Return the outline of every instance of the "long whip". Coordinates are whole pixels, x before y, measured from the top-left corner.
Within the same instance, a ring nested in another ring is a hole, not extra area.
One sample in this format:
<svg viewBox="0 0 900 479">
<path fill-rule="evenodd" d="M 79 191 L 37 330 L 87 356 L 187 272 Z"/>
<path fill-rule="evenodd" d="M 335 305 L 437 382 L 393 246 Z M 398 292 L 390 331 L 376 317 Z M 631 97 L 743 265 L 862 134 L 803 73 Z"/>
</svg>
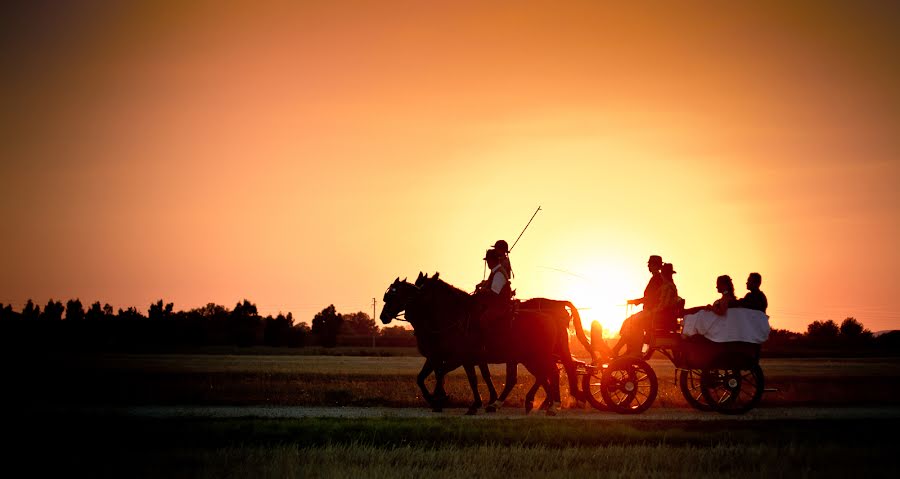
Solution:
<svg viewBox="0 0 900 479">
<path fill-rule="evenodd" d="M 511 246 L 509 251 L 511 252 L 531 223 L 532 221 L 539 211 L 541 211 L 541 207 L 539 206 L 534 213 L 531 218 L 528 222 L 525 227 L 517 238 L 513 245 Z"/>
</svg>

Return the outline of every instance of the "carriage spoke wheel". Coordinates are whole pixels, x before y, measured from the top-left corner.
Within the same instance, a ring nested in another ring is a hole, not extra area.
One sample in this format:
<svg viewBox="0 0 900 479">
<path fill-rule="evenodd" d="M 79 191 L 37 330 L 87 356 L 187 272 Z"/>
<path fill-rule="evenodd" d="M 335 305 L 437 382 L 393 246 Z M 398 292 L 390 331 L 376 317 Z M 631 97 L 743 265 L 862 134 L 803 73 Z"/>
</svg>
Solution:
<svg viewBox="0 0 900 479">
<path fill-rule="evenodd" d="M 757 363 L 752 365 L 744 365 L 728 368 L 720 368 L 708 369 L 702 374 L 700 382 L 702 395 L 708 405 L 718 412 L 725 414 L 743 414 L 757 405 L 761 398 L 764 387 L 764 378 L 761 368 Z"/>
<path fill-rule="evenodd" d="M 686 369 L 680 371 L 679 378 L 679 386 L 683 395 L 691 407 L 701 411 L 712 411 L 713 409 L 706 401 L 702 393 L 701 382 L 702 370 L 694 369 Z"/>
<path fill-rule="evenodd" d="M 655 399 L 658 392 L 658 381 L 655 373 L 645 361 L 636 358 L 622 357 L 613 361 L 603 373 L 600 390 L 604 401 L 609 408 L 618 413 L 625 414 L 638 414 L 649 408 Z"/>
<path fill-rule="evenodd" d="M 602 375 L 604 370 L 599 367 L 595 368 L 589 368 L 582 377 L 582 389 L 589 404 L 593 407 L 600 410 L 608 410 L 609 408 L 603 403 L 601 391 L 602 385 Z"/>
</svg>

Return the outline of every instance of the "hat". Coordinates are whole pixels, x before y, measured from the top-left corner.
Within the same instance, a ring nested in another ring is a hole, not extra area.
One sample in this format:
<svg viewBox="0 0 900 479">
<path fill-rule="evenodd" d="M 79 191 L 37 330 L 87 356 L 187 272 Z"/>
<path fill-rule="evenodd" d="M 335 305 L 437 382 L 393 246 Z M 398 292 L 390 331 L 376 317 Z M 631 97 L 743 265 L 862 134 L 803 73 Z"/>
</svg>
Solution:
<svg viewBox="0 0 900 479">
<path fill-rule="evenodd" d="M 499 260 L 501 253 L 496 249 L 491 248 L 487 250 L 484 258 L 483 259 L 487 261 L 488 260 Z"/>
<path fill-rule="evenodd" d="M 504 253 L 508 253 L 509 251 L 508 243 L 504 240 L 497 240 L 493 246 L 493 248 L 494 248 Z"/>
<path fill-rule="evenodd" d="M 673 274 L 677 273 L 673 268 L 673 264 L 669 263 L 664 263 L 662 266 L 661 271 L 662 273 Z"/>
<path fill-rule="evenodd" d="M 657 255 L 651 255 L 648 260 L 648 263 L 653 264 L 662 264 L 662 260 L 661 256 Z"/>
</svg>

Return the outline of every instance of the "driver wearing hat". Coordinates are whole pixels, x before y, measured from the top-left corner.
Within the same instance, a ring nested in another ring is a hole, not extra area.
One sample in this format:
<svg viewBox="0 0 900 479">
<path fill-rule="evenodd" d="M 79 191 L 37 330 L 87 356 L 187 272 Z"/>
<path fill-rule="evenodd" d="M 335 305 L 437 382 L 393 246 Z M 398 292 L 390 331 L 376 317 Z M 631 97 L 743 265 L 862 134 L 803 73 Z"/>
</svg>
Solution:
<svg viewBox="0 0 900 479">
<path fill-rule="evenodd" d="M 511 266 L 509 258 L 509 250 L 508 243 L 504 240 L 497 240 L 493 246 L 493 249 L 497 251 L 500 255 L 500 262 L 501 266 L 505 269 L 506 276 L 510 279 L 514 277 Z"/>
</svg>

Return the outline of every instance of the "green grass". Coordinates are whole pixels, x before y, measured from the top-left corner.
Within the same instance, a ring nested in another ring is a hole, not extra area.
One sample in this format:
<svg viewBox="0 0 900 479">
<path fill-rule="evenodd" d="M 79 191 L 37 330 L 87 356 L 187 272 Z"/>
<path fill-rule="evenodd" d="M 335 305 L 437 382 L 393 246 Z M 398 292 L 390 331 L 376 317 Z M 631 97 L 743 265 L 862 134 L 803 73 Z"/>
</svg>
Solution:
<svg viewBox="0 0 900 479">
<path fill-rule="evenodd" d="M 35 476 L 58 472 L 81 475 L 125 477 L 443 477 L 451 478 L 567 476 L 652 477 L 896 477 L 900 470 L 893 456 L 900 442 L 895 436 L 872 433 L 896 431 L 900 420 L 746 421 L 700 421 L 658 422 L 654 421 L 587 423 L 583 421 L 540 418 L 509 420 L 473 421 L 468 418 L 417 419 L 380 418 L 376 419 L 212 420 L 43 417 L 23 419 L 20 429 L 7 429 L 25 445 L 45 437 L 38 452 L 45 460 L 34 462 L 14 453 L 11 458 L 28 461 Z"/>
</svg>

